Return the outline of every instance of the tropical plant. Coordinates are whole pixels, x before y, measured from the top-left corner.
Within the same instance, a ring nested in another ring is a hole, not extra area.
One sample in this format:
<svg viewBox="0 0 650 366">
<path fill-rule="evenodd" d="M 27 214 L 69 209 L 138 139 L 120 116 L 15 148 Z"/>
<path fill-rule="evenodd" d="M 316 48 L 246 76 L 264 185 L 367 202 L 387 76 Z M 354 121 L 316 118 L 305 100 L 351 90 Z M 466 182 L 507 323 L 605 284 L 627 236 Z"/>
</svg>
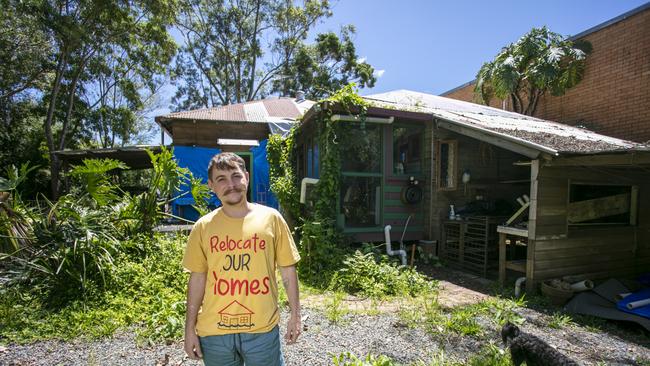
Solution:
<svg viewBox="0 0 650 366">
<path fill-rule="evenodd" d="M 211 192 L 208 186 L 204 184 L 201 178 L 194 177 L 190 172 L 190 191 L 195 203 L 192 207 L 198 211 L 199 216 L 203 216 L 210 212 L 210 208 L 208 206 L 208 200 L 211 196 Z"/>
<path fill-rule="evenodd" d="M 89 194 L 91 198 L 95 201 L 98 206 L 103 206 L 119 199 L 117 188 L 109 179 L 108 173 L 118 169 L 128 169 L 127 165 L 116 160 L 110 159 L 84 159 L 82 165 L 74 166 L 69 173 L 71 177 L 76 178 L 80 181 L 82 189 Z"/>
<path fill-rule="evenodd" d="M 122 212 L 122 218 L 136 223 L 135 232 L 152 233 L 154 227 L 163 216 L 167 215 L 162 209 L 166 203 L 170 202 L 174 199 L 182 184 L 189 180 L 190 173 L 189 169 L 180 167 L 178 165 L 174 159 L 172 151 L 163 146 L 160 153 L 155 154 L 150 151 L 147 151 L 152 163 L 153 174 L 148 185 L 148 190 L 134 197 Z"/>
<path fill-rule="evenodd" d="M 18 251 L 31 241 L 31 232 L 32 232 L 30 216 L 34 213 L 23 202 L 20 194 L 17 188 L 26 180 L 29 173 L 38 167 L 29 167 L 29 163 L 25 163 L 19 169 L 12 165 L 6 168 L 7 178 L 0 177 L 0 234 L 2 238 L 0 249 L 2 253 L 13 253 Z"/>
<path fill-rule="evenodd" d="M 512 108 L 516 112 L 528 115 L 534 115 L 540 98 L 548 92 L 554 96 L 563 95 L 566 91 L 579 83 L 583 77 L 587 55 L 591 52 L 592 47 L 589 42 L 581 40 L 574 41 L 567 39 L 545 27 L 533 29 L 522 37 L 518 41 L 503 48 L 501 52 L 492 61 L 484 63 L 477 74 L 474 92 L 481 102 L 487 105 L 494 96 L 503 99 L 509 98 L 512 104 Z"/>
</svg>

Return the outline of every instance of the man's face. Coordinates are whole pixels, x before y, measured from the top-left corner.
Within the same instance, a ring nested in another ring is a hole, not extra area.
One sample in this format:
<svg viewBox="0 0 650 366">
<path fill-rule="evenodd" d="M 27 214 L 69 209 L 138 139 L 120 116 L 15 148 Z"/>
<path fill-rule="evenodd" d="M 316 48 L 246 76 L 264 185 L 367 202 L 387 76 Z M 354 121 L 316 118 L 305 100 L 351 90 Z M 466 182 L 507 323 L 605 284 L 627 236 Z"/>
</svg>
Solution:
<svg viewBox="0 0 650 366">
<path fill-rule="evenodd" d="M 247 172 L 243 172 L 239 166 L 235 169 L 227 170 L 213 169 L 212 176 L 208 183 L 208 184 L 211 189 L 217 196 L 223 205 L 236 205 L 245 200 L 249 181 L 249 175 Z"/>
</svg>

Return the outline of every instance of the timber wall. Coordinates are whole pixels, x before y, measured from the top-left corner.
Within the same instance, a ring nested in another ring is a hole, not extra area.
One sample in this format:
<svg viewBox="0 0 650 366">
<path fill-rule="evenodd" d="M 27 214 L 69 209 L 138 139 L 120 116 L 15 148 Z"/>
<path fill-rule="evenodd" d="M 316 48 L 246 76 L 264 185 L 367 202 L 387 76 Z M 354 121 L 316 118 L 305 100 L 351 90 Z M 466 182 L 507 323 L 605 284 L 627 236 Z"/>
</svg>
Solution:
<svg viewBox="0 0 650 366">
<path fill-rule="evenodd" d="M 568 275 L 585 275 L 592 279 L 630 276 L 650 270 L 650 173 L 646 170 L 630 168 L 626 169 L 571 167 L 542 167 L 538 169 L 537 176 L 533 171 L 533 180 L 531 208 L 534 213 L 529 225 L 529 239 L 527 277 L 535 284 L 546 279 L 556 278 Z M 567 210 L 569 199 L 569 186 L 572 181 L 583 183 L 625 185 L 638 185 L 637 225 L 613 225 L 567 226 Z"/>
</svg>

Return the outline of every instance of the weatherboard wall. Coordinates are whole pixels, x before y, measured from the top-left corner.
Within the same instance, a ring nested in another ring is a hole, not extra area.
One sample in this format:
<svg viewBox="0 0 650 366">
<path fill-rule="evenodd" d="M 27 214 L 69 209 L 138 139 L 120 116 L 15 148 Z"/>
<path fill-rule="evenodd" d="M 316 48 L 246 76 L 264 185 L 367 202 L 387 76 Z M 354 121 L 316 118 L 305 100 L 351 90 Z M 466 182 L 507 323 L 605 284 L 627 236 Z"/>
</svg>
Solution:
<svg viewBox="0 0 650 366">
<path fill-rule="evenodd" d="M 533 170 L 533 181 L 531 207 L 531 219 L 529 223 L 528 280 L 536 285 L 545 280 L 570 275 L 581 275 L 594 280 L 613 277 L 624 277 L 647 272 L 650 267 L 650 173 L 646 170 L 636 168 L 618 169 L 603 167 L 591 167 L 543 166 Z M 633 185 L 638 186 L 637 209 L 637 220 L 635 225 L 612 225 L 568 226 L 567 213 L 569 198 L 569 189 L 571 182 L 598 184 Z"/>
</svg>

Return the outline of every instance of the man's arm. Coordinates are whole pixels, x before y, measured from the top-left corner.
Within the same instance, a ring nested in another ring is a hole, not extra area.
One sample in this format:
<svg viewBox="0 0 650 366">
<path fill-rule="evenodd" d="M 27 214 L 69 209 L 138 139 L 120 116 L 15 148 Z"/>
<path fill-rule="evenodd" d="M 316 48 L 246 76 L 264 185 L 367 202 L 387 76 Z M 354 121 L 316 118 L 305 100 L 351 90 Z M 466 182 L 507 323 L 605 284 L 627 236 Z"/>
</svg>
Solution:
<svg viewBox="0 0 650 366">
<path fill-rule="evenodd" d="M 287 331 L 285 338 L 288 344 L 295 343 L 301 332 L 301 318 L 299 296 L 298 281 L 296 269 L 295 265 L 293 265 L 284 267 L 280 266 L 280 271 L 289 302 L 290 310 L 291 311 L 289 320 L 287 326 Z"/>
<path fill-rule="evenodd" d="M 198 336 L 197 335 L 195 329 L 198 312 L 204 296 L 207 273 L 202 273 L 192 272 L 188 282 L 187 303 L 185 329 L 185 351 L 190 358 L 197 360 L 202 358 L 202 354 Z"/>
</svg>

